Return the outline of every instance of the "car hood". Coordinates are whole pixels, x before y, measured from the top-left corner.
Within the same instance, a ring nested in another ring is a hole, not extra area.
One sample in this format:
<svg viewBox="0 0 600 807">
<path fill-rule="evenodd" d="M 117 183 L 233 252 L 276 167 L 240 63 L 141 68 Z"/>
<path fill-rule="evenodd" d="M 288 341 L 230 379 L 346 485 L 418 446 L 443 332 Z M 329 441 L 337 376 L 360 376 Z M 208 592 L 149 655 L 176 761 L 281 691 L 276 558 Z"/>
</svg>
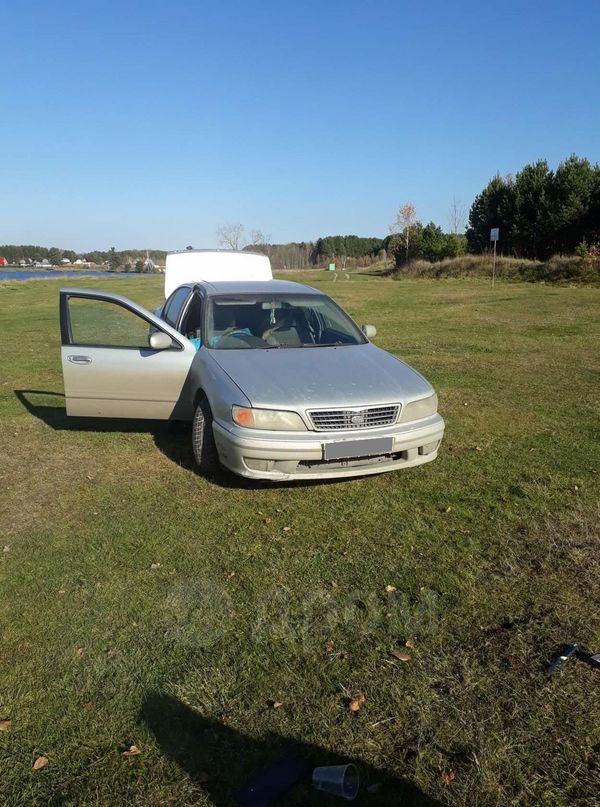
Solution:
<svg viewBox="0 0 600 807">
<path fill-rule="evenodd" d="M 412 368 L 374 345 L 368 343 L 364 345 L 329 347 L 282 349 L 252 349 L 211 351 L 214 359 L 236 384 L 255 407 L 290 409 L 302 409 L 316 407 L 355 406 L 401 402 L 416 397 L 423 397 L 433 391 L 429 383 Z"/>
</svg>

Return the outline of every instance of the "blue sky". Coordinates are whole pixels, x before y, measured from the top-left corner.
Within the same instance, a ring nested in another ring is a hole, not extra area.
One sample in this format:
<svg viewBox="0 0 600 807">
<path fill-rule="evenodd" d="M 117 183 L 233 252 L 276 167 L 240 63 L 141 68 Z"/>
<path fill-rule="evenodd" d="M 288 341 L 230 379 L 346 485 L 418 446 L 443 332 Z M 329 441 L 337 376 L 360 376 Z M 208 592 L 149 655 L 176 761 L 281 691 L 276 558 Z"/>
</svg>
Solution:
<svg viewBox="0 0 600 807">
<path fill-rule="evenodd" d="M 596 41 L 600 23 L 600 2 L 412 2 L 283 2 L 121 1 L 4 4 L 2 27 L 0 243 L 36 243 L 77 249 L 214 247 L 218 225 L 234 221 L 270 233 L 274 241 L 307 240 L 329 234 L 385 235 L 400 203 L 412 200 L 421 219 L 447 226 L 449 205 L 454 196 L 469 204 L 494 173 L 514 173 L 525 163 L 544 156 L 554 166 L 572 153 L 600 161 L 600 49 Z"/>
</svg>

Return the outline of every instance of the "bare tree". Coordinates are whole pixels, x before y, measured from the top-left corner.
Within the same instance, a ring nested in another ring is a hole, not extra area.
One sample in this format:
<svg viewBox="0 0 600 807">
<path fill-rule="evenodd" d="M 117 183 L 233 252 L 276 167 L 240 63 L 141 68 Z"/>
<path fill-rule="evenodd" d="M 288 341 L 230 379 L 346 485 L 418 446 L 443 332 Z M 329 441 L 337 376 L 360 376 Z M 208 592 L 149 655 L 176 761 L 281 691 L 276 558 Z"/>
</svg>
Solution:
<svg viewBox="0 0 600 807">
<path fill-rule="evenodd" d="M 410 230 L 415 223 L 416 219 L 416 206 L 411 202 L 405 202 L 399 209 L 395 219 L 389 228 L 390 233 L 401 233 L 404 239 L 406 254 L 406 262 L 408 262 L 409 256 Z"/>
<path fill-rule="evenodd" d="M 243 245 L 244 227 L 241 223 L 236 223 L 234 224 L 227 224 L 222 226 L 217 229 L 217 237 L 219 245 L 236 251 L 241 249 Z"/>
<path fill-rule="evenodd" d="M 266 233 L 258 229 L 253 229 L 250 233 L 250 242 L 249 247 L 251 251 L 258 252 L 262 254 L 266 254 L 269 258 L 271 254 L 271 234 Z"/>
<path fill-rule="evenodd" d="M 251 231 L 251 245 L 256 246 L 266 246 L 270 244 L 271 238 L 271 234 L 265 233 L 259 229 L 255 229 Z"/>
<path fill-rule="evenodd" d="M 459 199 L 454 196 L 449 207 L 448 218 L 450 227 L 450 231 L 454 234 L 463 234 L 466 227 L 467 213 L 468 212 L 467 205 Z"/>
</svg>

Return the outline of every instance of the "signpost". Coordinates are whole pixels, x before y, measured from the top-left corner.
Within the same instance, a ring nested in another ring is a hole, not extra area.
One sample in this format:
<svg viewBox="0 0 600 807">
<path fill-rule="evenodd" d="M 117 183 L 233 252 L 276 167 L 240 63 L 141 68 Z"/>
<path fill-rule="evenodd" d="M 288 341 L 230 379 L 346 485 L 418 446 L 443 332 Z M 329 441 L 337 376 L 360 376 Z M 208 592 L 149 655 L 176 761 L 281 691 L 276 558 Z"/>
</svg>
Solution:
<svg viewBox="0 0 600 807">
<path fill-rule="evenodd" d="M 499 239 L 499 228 L 492 228 L 490 231 L 490 241 L 493 242 L 494 247 L 493 256 L 493 262 L 492 285 L 493 289 L 495 282 L 496 258 L 496 253 L 497 243 Z"/>
</svg>

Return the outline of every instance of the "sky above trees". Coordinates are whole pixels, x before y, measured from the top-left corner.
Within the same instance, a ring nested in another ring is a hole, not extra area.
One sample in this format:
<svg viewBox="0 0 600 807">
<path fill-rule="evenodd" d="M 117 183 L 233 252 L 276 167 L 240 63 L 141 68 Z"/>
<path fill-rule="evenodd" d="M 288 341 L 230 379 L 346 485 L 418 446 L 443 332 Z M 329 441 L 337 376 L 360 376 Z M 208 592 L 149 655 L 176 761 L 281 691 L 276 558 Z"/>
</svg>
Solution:
<svg viewBox="0 0 600 807">
<path fill-rule="evenodd" d="M 553 169 L 572 152 L 596 162 L 600 159 L 599 49 L 590 45 L 590 33 L 600 25 L 600 6 L 597 2 L 488 4 L 477 2 L 402 4 L 394 1 L 277 3 L 135 2 L 110 0 L 95 5 L 59 1 L 18 3 L 6 8 L 3 19 L 0 152 L 4 156 L 0 200 L 0 243 L 49 243 L 77 249 L 210 247 L 216 245 L 219 226 L 241 220 L 250 228 L 269 232 L 275 242 L 311 240 L 330 232 L 385 233 L 402 200 L 414 201 L 420 221 L 432 220 L 449 230 L 449 210 L 453 197 L 469 205 L 494 174 L 507 175 L 543 157 Z"/>
</svg>

